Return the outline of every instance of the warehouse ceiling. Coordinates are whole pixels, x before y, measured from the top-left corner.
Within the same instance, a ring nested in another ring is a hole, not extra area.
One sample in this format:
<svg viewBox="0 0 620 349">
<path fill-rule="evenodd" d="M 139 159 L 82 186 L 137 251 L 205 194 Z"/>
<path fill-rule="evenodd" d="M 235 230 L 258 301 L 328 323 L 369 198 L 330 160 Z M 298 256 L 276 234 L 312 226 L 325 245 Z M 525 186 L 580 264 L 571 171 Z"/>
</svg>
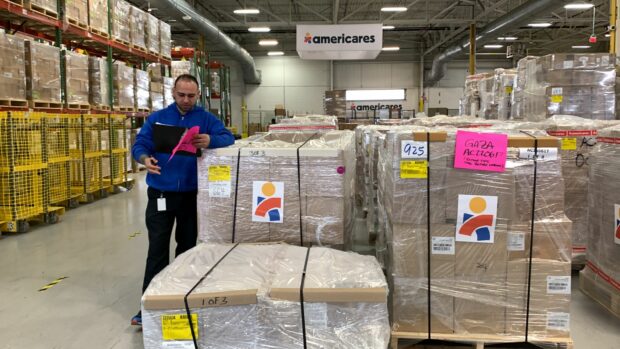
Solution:
<svg viewBox="0 0 620 349">
<path fill-rule="evenodd" d="M 384 46 L 400 46 L 400 52 L 382 52 L 378 59 L 418 59 L 422 53 L 428 60 L 444 48 L 467 36 L 469 25 L 474 22 L 479 29 L 529 0 L 396 0 L 392 1 L 364 0 L 186 0 L 204 16 L 215 24 L 255 57 L 264 56 L 271 50 L 284 51 L 286 55 L 296 55 L 295 32 L 297 24 L 335 24 L 380 23 L 396 28 L 384 31 Z M 503 35 L 517 37 L 515 41 L 508 43 L 519 57 L 528 54 L 538 55 L 556 52 L 575 51 L 572 45 L 591 45 L 590 49 L 579 49 L 585 52 L 608 51 L 609 38 L 605 37 L 609 23 L 609 0 L 593 0 L 594 9 L 580 10 L 566 10 L 561 7 L 551 13 L 532 16 L 531 22 L 548 22 L 552 25 L 547 28 L 533 28 L 525 26 Z M 197 46 L 199 36 L 187 28 L 182 21 L 176 21 L 154 8 L 152 14 L 172 24 L 174 46 Z M 505 57 L 507 43 L 499 41 L 488 44 L 505 44 L 499 49 L 479 47 L 477 51 L 480 58 L 496 58 Z M 207 38 L 207 49 L 213 57 L 225 57 L 221 49 Z M 408 8 L 407 12 L 389 13 L 380 11 L 383 6 L 403 6 Z M 237 15 L 233 11 L 242 8 L 257 8 L 261 13 L 254 15 Z M 268 33 L 248 33 L 249 26 L 268 26 L 272 30 Z M 264 47 L 257 45 L 260 39 L 276 39 L 279 44 L 274 47 Z M 588 39 L 593 32 L 593 16 L 595 12 L 594 31 L 598 43 L 589 43 Z M 144 9 L 150 8 L 148 2 L 135 0 L 134 3 Z"/>
</svg>

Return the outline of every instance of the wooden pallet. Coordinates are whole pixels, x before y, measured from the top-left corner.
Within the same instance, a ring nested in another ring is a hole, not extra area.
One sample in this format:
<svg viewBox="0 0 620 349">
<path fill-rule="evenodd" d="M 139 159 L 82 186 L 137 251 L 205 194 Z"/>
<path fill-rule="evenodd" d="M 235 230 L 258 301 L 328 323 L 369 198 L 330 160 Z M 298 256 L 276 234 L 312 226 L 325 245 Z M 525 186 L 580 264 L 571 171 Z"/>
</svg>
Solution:
<svg viewBox="0 0 620 349">
<path fill-rule="evenodd" d="M 82 22 L 77 19 L 66 17 L 67 22 L 72 25 L 83 29 L 86 30 L 88 30 L 88 25 Z"/>
<path fill-rule="evenodd" d="M 27 100 L 13 99 L 0 99 L 0 106 L 7 107 L 28 107 L 29 105 Z"/>
<path fill-rule="evenodd" d="M 149 49 L 148 53 L 156 57 L 158 57 L 161 55 L 157 52 L 153 51 Z"/>
<path fill-rule="evenodd" d="M 532 348 L 532 345 L 515 346 L 514 343 L 521 343 L 524 339 L 523 335 L 517 337 L 511 336 L 492 335 L 482 334 L 433 334 L 432 338 L 437 341 L 441 341 L 445 343 L 434 343 L 426 344 L 422 342 L 428 338 L 428 333 L 424 332 L 392 332 L 390 349 L 442 349 L 446 348 L 455 349 L 482 349 L 486 348 L 501 349 L 503 344 L 503 348 Z M 542 340 L 536 339 L 529 339 L 534 346 L 539 346 L 546 349 L 573 349 L 573 340 L 568 336 L 567 338 L 546 338 Z M 414 342 L 419 344 L 407 344 L 403 342 Z M 451 343 L 449 346 L 445 342 Z M 458 346 L 452 346 L 453 343 Z"/>
<path fill-rule="evenodd" d="M 110 106 L 100 105 L 91 105 L 91 109 L 97 111 L 109 111 L 111 110 Z"/>
<path fill-rule="evenodd" d="M 137 111 L 140 112 L 144 112 L 149 113 L 150 111 L 150 109 L 146 108 L 137 108 Z"/>
<path fill-rule="evenodd" d="M 58 102 L 42 101 L 36 100 L 32 100 L 34 101 L 28 101 L 30 108 L 37 109 L 62 109 L 62 103 Z"/>
<path fill-rule="evenodd" d="M 146 48 L 132 44 L 130 46 L 133 50 L 137 50 L 144 53 L 148 53 L 147 52 Z"/>
<path fill-rule="evenodd" d="M 581 271 L 579 277 L 579 286 L 581 291 L 589 297 L 601 305 L 617 317 L 620 318 L 620 291 L 616 289 L 600 276 L 596 274 L 588 267 L 587 267 Z"/>
<path fill-rule="evenodd" d="M 74 103 L 70 103 L 68 104 L 67 105 L 67 109 L 74 110 L 78 110 L 87 111 L 91 109 L 89 104 Z"/>
<path fill-rule="evenodd" d="M 9 2 L 16 4 L 23 7 L 23 0 L 9 0 Z"/>
<path fill-rule="evenodd" d="M 117 38 L 113 38 L 113 42 L 114 41 L 121 44 L 128 46 L 130 46 L 130 43 L 127 41 Z"/>
<path fill-rule="evenodd" d="M 109 38 L 109 34 L 106 32 L 100 31 L 99 29 L 92 27 L 89 26 L 88 30 L 92 33 L 94 34 L 105 38 Z"/>
<path fill-rule="evenodd" d="M 55 11 L 49 10 L 35 4 L 30 3 L 28 6 L 31 11 L 35 12 L 53 19 L 58 20 L 58 13 Z"/>
<path fill-rule="evenodd" d="M 126 112 L 136 112 L 136 108 L 132 107 L 122 106 L 115 106 L 114 105 L 113 110 L 117 111 Z"/>
</svg>

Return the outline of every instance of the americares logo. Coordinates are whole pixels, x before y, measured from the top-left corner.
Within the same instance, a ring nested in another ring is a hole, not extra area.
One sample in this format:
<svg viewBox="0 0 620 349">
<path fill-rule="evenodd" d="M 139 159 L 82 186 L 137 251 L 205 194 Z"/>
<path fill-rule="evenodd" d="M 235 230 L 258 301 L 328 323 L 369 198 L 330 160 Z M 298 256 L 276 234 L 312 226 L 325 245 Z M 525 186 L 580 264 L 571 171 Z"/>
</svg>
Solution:
<svg viewBox="0 0 620 349">
<path fill-rule="evenodd" d="M 283 214 L 284 182 L 253 181 L 253 197 L 252 202 L 253 206 L 252 211 L 252 221 L 258 222 L 281 223 L 283 222 Z"/>
<path fill-rule="evenodd" d="M 354 102 L 351 106 L 351 110 L 360 111 L 381 110 L 389 109 L 394 110 L 402 110 L 402 104 L 392 104 L 394 105 L 387 104 L 383 104 L 379 103 L 375 105 L 356 105 Z"/>
<path fill-rule="evenodd" d="M 494 238 L 497 211 L 497 196 L 485 196 L 459 195 L 458 202 L 458 212 L 456 232 L 456 241 L 471 242 L 494 243 Z"/>
<path fill-rule="evenodd" d="M 376 40 L 374 35 L 347 35 L 343 33 L 339 36 L 314 36 L 307 32 L 304 38 L 304 44 L 353 44 L 374 43 Z"/>
</svg>

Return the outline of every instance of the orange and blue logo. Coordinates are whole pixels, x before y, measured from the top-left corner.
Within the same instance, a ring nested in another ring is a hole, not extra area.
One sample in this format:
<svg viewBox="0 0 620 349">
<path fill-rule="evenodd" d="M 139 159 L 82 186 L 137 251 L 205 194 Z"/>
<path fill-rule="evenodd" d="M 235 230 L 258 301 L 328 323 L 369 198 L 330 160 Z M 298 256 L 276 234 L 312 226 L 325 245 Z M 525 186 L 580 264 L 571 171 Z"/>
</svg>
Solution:
<svg viewBox="0 0 620 349">
<path fill-rule="evenodd" d="M 620 246 L 620 205 L 616 204 L 615 205 L 615 231 L 614 240 L 615 244 L 619 244 Z"/>
<path fill-rule="evenodd" d="M 467 242 L 494 243 L 494 238 L 497 211 L 497 196 L 492 196 L 459 195 L 457 224 L 456 231 L 456 241 Z"/>
<path fill-rule="evenodd" d="M 253 181 L 253 198 L 252 221 L 258 222 L 281 223 L 283 222 L 284 182 L 257 181 Z"/>
<path fill-rule="evenodd" d="M 304 38 L 304 43 L 306 43 L 311 44 L 312 42 L 312 36 L 311 34 L 307 32 Z"/>
</svg>

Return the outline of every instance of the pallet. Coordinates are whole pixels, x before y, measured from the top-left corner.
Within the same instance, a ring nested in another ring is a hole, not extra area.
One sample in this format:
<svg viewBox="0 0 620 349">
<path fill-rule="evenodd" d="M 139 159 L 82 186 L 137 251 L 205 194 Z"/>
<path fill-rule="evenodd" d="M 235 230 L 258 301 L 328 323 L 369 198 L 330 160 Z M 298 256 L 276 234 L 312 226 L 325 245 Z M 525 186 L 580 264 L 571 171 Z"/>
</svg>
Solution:
<svg viewBox="0 0 620 349">
<path fill-rule="evenodd" d="M 30 3 L 28 6 L 31 11 L 35 12 L 53 19 L 58 20 L 58 14 L 56 11 L 52 11 L 44 8 L 35 4 Z"/>
<path fill-rule="evenodd" d="M 62 109 L 62 103 L 58 102 L 40 101 L 36 101 L 32 100 L 34 101 L 28 101 L 30 108 L 37 109 Z"/>
<path fill-rule="evenodd" d="M 582 292 L 601 305 L 611 313 L 620 319 L 620 290 L 615 288 L 600 276 L 598 275 L 588 266 L 580 272 L 579 279 L 579 287 Z"/>
<path fill-rule="evenodd" d="M 29 105 L 27 100 L 13 99 L 0 99 L 0 106 L 7 107 L 28 107 Z"/>
<path fill-rule="evenodd" d="M 148 51 L 147 52 L 146 48 L 132 44 L 130 46 L 133 50 L 137 50 L 146 54 Z"/>
<path fill-rule="evenodd" d="M 129 47 L 130 45 L 131 44 L 127 41 L 117 38 L 113 38 L 113 41 L 117 42 L 117 43 L 125 45 Z"/>
<path fill-rule="evenodd" d="M 90 104 L 71 103 L 70 103 L 68 104 L 67 105 L 67 109 L 74 110 L 76 110 L 87 111 L 91 109 Z"/>
<path fill-rule="evenodd" d="M 14 4 L 16 4 L 23 7 L 23 0 L 7 0 L 10 2 Z"/>
<path fill-rule="evenodd" d="M 149 49 L 148 53 L 156 57 L 158 57 L 161 55 L 157 52 L 153 51 Z"/>
<path fill-rule="evenodd" d="M 136 109 L 134 107 L 118 106 L 114 106 L 113 109 L 114 111 L 127 112 L 136 112 Z"/>
<path fill-rule="evenodd" d="M 58 218 L 66 212 L 64 207 L 49 206 L 47 212 L 48 213 L 40 213 L 32 216 L 19 219 L 15 221 L 8 221 L 0 222 L 0 231 L 10 233 L 23 233 L 27 232 L 30 228 L 30 222 L 42 222 L 50 224 L 54 224 L 58 222 L 60 218 Z"/>
<path fill-rule="evenodd" d="M 91 105 L 91 109 L 97 111 L 109 111 L 111 110 L 110 106 L 100 105 Z"/>
<path fill-rule="evenodd" d="M 89 26 L 88 29 L 90 32 L 94 34 L 105 38 L 109 38 L 109 34 L 106 32 L 100 31 L 99 29 L 92 27 Z"/>
<path fill-rule="evenodd" d="M 67 22 L 72 25 L 79 28 L 86 30 L 88 30 L 88 25 L 76 19 L 70 18 L 71 17 L 66 17 Z"/>
<path fill-rule="evenodd" d="M 494 348 L 492 349 L 509 348 L 532 348 L 532 345 L 515 346 L 514 343 L 522 343 L 525 337 L 521 336 L 508 336 L 481 334 L 432 334 L 432 339 L 442 343 L 436 343 L 424 344 L 422 341 L 428 339 L 428 333 L 424 332 L 392 332 L 391 341 L 391 349 L 397 349 L 401 348 L 408 349 L 475 349 Z M 531 339 L 530 342 L 536 346 L 544 347 L 546 349 L 573 349 L 573 340 L 568 336 L 567 338 L 557 338 Z M 423 343 L 399 346 L 401 341 L 418 342 Z"/>
<path fill-rule="evenodd" d="M 137 111 L 140 112 L 144 112 L 149 113 L 150 111 L 150 109 L 146 108 L 137 108 Z"/>
</svg>

